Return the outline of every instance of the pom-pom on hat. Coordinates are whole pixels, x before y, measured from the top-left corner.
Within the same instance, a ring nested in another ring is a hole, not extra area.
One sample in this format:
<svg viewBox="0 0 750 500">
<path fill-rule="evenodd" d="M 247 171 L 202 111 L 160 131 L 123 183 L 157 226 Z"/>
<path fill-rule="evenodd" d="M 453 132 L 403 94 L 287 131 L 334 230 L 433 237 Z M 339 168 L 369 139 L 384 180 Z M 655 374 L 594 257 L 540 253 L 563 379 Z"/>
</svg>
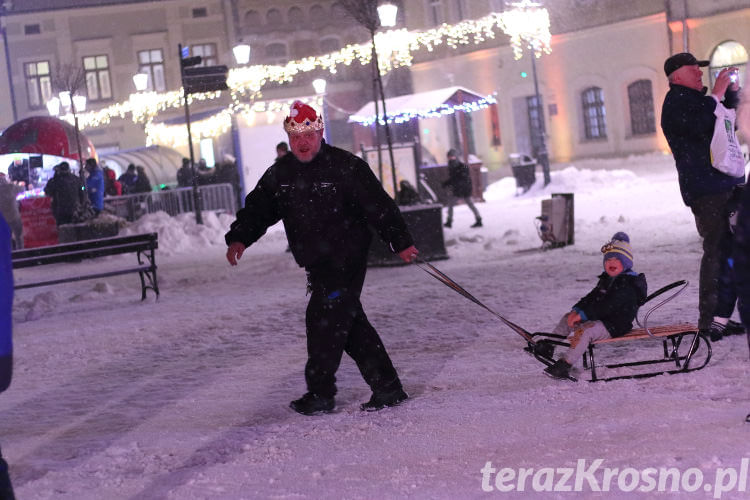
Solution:
<svg viewBox="0 0 750 500">
<path fill-rule="evenodd" d="M 610 242 L 604 245 L 601 250 L 604 255 L 604 262 L 613 257 L 619 259 L 623 266 L 623 270 L 631 269 L 633 265 L 633 254 L 628 234 L 621 232 L 616 232 L 613 236 Z"/>
<path fill-rule="evenodd" d="M 289 134 L 305 133 L 305 132 L 322 130 L 324 127 L 322 116 L 318 115 L 314 108 L 296 99 L 291 106 L 289 115 L 284 121 L 284 130 Z"/>
</svg>

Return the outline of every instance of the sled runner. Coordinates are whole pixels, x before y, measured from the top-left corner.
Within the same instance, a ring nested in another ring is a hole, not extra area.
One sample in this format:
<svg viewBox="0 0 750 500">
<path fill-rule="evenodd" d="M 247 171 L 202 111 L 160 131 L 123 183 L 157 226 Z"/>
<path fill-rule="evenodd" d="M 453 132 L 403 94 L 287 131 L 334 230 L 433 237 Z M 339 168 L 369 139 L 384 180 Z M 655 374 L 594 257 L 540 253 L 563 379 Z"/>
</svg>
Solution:
<svg viewBox="0 0 750 500">
<path fill-rule="evenodd" d="M 697 327 L 687 323 L 659 326 L 648 326 L 648 317 L 656 310 L 680 294 L 688 285 L 687 281 L 681 280 L 663 287 L 650 295 L 641 303 L 641 308 L 647 303 L 673 289 L 680 288 L 649 309 L 644 316 L 642 321 L 636 318 L 639 327 L 622 336 L 592 342 L 583 358 L 583 367 L 591 372 L 590 382 L 622 379 L 643 378 L 668 373 L 683 373 L 701 369 L 708 364 L 712 353 L 710 342 L 704 335 L 699 334 Z M 624 345 L 622 343 L 643 340 L 650 342 L 654 340 L 661 342 L 660 354 L 650 358 L 628 362 L 608 363 L 598 365 L 595 354 L 609 346 Z M 532 339 L 524 349 L 547 366 L 554 362 L 551 356 L 553 346 L 570 347 L 565 336 L 542 332 L 530 333 Z M 600 379 L 597 373 L 597 368 L 605 368 L 609 370 L 634 367 L 655 367 L 655 369 L 641 372 L 615 375 Z"/>
</svg>

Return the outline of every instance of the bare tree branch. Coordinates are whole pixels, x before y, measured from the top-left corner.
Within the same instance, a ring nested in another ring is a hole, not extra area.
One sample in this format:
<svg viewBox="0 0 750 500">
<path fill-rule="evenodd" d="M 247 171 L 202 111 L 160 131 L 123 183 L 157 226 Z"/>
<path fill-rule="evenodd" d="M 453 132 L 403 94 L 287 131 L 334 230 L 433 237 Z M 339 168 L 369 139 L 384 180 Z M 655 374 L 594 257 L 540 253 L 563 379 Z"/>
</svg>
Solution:
<svg viewBox="0 0 750 500">
<path fill-rule="evenodd" d="M 70 92 L 71 96 L 76 95 L 85 85 L 85 71 L 81 66 L 77 66 L 71 63 L 57 65 L 52 78 L 52 86 L 59 91 L 66 91 Z"/>
</svg>

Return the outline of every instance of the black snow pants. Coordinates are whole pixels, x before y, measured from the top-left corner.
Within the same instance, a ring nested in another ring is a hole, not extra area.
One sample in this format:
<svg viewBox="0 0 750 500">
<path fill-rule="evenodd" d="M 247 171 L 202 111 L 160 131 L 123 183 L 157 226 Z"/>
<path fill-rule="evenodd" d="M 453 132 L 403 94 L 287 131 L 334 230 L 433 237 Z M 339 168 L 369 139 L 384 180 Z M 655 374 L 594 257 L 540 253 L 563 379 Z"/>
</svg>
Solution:
<svg viewBox="0 0 750 500">
<path fill-rule="evenodd" d="M 347 353 L 356 363 L 365 381 L 375 393 L 401 389 L 401 382 L 380 338 L 363 311 L 360 298 L 367 267 L 366 256 L 356 263 L 347 265 L 323 265 L 307 269 L 311 297 L 306 310 L 306 324 L 308 359 L 305 369 L 305 375 L 308 391 L 323 397 L 332 397 L 336 394 L 335 374 L 339 366 L 343 352 Z"/>
</svg>

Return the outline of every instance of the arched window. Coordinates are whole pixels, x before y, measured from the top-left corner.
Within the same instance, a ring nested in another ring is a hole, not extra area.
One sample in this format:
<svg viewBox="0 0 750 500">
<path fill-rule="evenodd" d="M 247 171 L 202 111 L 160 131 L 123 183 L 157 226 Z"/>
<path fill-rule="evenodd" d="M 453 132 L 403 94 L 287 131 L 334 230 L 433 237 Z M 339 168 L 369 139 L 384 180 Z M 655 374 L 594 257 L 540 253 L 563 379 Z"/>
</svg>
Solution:
<svg viewBox="0 0 750 500">
<path fill-rule="evenodd" d="M 651 80 L 645 79 L 634 81 L 627 88 L 631 122 L 631 131 L 632 135 L 639 135 L 652 134 L 656 132 L 655 125 L 654 106 Z"/>
<path fill-rule="evenodd" d="M 245 14 L 244 21 L 244 25 L 248 27 L 259 27 L 262 25 L 261 16 L 259 12 L 255 10 L 250 10 Z"/>
<path fill-rule="evenodd" d="M 268 25 L 274 26 L 278 26 L 283 24 L 283 18 L 280 10 L 274 8 L 267 11 L 266 16 L 266 20 Z"/>
<path fill-rule="evenodd" d="M 325 37 L 320 40 L 320 51 L 325 54 L 337 51 L 341 48 L 341 45 L 339 39 L 335 37 Z"/>
<path fill-rule="evenodd" d="M 735 67 L 739 68 L 739 83 L 741 87 L 744 84 L 745 70 L 748 60 L 748 52 L 740 43 L 733 41 L 725 41 L 717 46 L 711 55 L 709 69 L 709 77 L 712 88 L 715 80 L 715 75 L 721 70 L 728 67 Z"/>
<path fill-rule="evenodd" d="M 336 21 L 340 21 L 342 19 L 347 17 L 347 13 L 342 4 L 335 2 L 331 7 L 332 20 Z"/>
<path fill-rule="evenodd" d="M 301 8 L 294 6 L 289 9 L 288 14 L 288 20 L 290 24 L 297 25 L 304 23 L 305 19 L 304 14 Z"/>
<path fill-rule="evenodd" d="M 324 8 L 318 4 L 314 4 L 310 9 L 310 16 L 312 21 L 319 22 L 326 20 L 326 14 Z"/>
<path fill-rule="evenodd" d="M 265 54 L 266 58 L 273 59 L 281 59 L 287 57 L 287 48 L 285 44 L 281 43 L 271 43 L 265 47 Z"/>
<path fill-rule="evenodd" d="M 602 139 L 607 137 L 606 130 L 606 113 L 602 89 L 598 87 L 591 87 L 584 90 L 581 95 L 582 99 L 582 107 L 584 123 L 584 130 L 586 139 Z"/>
</svg>

